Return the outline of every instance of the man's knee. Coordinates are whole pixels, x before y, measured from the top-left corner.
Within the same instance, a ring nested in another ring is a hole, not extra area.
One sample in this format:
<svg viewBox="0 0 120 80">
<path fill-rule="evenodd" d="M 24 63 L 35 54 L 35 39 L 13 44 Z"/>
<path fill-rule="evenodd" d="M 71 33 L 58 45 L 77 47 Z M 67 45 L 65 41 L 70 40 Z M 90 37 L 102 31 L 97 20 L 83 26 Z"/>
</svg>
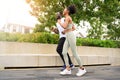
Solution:
<svg viewBox="0 0 120 80">
<path fill-rule="evenodd" d="M 57 48 L 56 49 L 56 50 L 59 54 L 59 49 Z"/>
<path fill-rule="evenodd" d="M 62 53 L 62 50 L 58 48 L 56 50 L 59 54 Z"/>
</svg>

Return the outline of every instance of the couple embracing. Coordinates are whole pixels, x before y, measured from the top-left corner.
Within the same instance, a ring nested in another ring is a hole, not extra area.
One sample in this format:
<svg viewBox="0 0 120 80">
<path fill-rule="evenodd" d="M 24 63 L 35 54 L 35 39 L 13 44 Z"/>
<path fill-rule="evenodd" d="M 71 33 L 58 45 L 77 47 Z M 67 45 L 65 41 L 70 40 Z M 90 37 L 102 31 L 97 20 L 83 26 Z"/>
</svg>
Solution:
<svg viewBox="0 0 120 80">
<path fill-rule="evenodd" d="M 71 15 L 76 13 L 76 9 L 75 5 L 72 5 L 68 6 L 68 7 L 64 9 L 63 14 L 65 18 L 62 18 L 61 14 L 59 13 L 57 13 L 57 23 L 56 23 L 59 33 L 60 37 L 59 42 L 57 47 L 57 51 L 59 54 L 64 64 L 64 65 L 61 72 L 59 73 L 62 75 L 66 75 L 71 74 L 71 70 L 74 66 L 72 62 L 68 53 L 67 54 L 69 47 L 70 47 L 72 51 L 72 53 L 74 57 L 79 65 L 79 68 L 77 74 L 76 72 L 76 76 L 81 76 L 85 74 L 86 72 L 86 70 L 83 66 L 81 62 L 81 60 L 78 54 L 76 47 L 76 37 L 73 32 L 75 29 L 71 16 Z"/>
</svg>

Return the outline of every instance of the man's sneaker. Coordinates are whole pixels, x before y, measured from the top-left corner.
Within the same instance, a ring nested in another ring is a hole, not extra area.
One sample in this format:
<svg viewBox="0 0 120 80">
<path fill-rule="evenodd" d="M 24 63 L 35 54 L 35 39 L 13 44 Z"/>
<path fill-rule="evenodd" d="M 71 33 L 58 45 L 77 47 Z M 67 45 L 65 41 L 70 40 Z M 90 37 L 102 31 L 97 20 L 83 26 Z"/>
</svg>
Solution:
<svg viewBox="0 0 120 80">
<path fill-rule="evenodd" d="M 72 63 L 70 66 L 71 69 L 74 69 L 75 67 Z"/>
<path fill-rule="evenodd" d="M 60 70 L 62 71 L 66 69 L 66 65 L 63 65 L 62 69 Z"/>
<path fill-rule="evenodd" d="M 71 74 L 71 70 L 68 70 L 66 69 L 61 72 L 59 73 L 62 75 L 70 75 Z"/>
<path fill-rule="evenodd" d="M 85 68 L 83 69 L 85 70 L 79 69 L 78 73 L 76 73 L 76 76 L 81 76 L 85 74 L 87 72 Z"/>
</svg>

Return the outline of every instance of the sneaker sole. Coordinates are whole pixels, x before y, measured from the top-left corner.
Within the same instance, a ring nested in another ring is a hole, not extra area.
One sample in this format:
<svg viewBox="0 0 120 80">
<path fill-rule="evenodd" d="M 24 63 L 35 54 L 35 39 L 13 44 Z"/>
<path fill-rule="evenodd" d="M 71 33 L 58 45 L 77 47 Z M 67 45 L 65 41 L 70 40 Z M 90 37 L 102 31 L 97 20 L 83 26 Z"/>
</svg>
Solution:
<svg viewBox="0 0 120 80">
<path fill-rule="evenodd" d="M 71 75 L 72 74 L 59 74 L 63 76 Z"/>
<path fill-rule="evenodd" d="M 85 73 L 79 76 L 80 75 L 75 75 L 78 77 L 84 76 L 87 72 L 85 72 Z"/>
<path fill-rule="evenodd" d="M 65 75 L 71 75 L 71 73 L 67 74 L 59 74 L 64 76 Z"/>
</svg>

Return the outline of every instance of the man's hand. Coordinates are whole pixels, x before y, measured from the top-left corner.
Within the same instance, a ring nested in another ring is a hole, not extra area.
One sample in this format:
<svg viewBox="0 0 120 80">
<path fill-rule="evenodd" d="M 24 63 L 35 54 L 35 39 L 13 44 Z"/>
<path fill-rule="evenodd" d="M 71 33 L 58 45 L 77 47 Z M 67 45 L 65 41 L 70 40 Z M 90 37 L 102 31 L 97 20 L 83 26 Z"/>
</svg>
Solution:
<svg viewBox="0 0 120 80">
<path fill-rule="evenodd" d="M 58 20 L 58 23 L 61 24 L 61 20 Z"/>
<path fill-rule="evenodd" d="M 62 31 L 62 34 L 65 34 L 65 31 Z"/>
<path fill-rule="evenodd" d="M 57 34 L 59 34 L 59 32 L 57 28 L 52 28 L 54 27 L 51 28 L 52 32 L 53 32 Z"/>
</svg>

